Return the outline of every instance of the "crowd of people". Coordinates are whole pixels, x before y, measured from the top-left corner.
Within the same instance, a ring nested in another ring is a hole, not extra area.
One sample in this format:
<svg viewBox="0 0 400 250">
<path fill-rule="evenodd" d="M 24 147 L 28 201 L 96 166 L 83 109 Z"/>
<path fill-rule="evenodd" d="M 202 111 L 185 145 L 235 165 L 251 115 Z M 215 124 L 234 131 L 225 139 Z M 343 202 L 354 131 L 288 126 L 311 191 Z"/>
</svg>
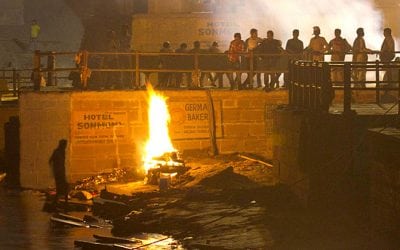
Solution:
<svg viewBox="0 0 400 250">
<path fill-rule="evenodd" d="M 395 44 L 389 27 L 383 30 L 384 38 L 380 51 L 373 51 L 367 47 L 364 38 L 364 29 L 359 27 L 356 31 L 357 35 L 352 45 L 347 40 L 341 36 L 341 29 L 334 29 L 334 38 L 328 42 L 321 34 L 320 28 L 316 25 L 313 29 L 313 36 L 306 47 L 300 37 L 300 32 L 297 28 L 292 31 L 292 36 L 283 48 L 282 41 L 275 38 L 273 30 L 268 30 L 265 38 L 261 38 L 258 34 L 258 30 L 254 28 L 250 30 L 248 39 L 243 40 L 240 33 L 235 33 L 227 51 L 222 51 L 219 47 L 218 42 L 214 41 L 209 48 L 203 49 L 199 41 L 194 41 L 191 50 L 187 43 L 182 43 L 175 51 L 168 40 L 164 42 L 160 50 L 160 56 L 141 55 L 139 61 L 140 69 L 161 70 L 158 74 L 158 88 L 203 87 L 207 82 L 213 87 L 223 88 L 225 74 L 231 89 L 262 88 L 266 91 L 287 86 L 288 82 L 288 73 L 284 73 L 282 85 L 280 81 L 282 73 L 286 71 L 290 60 L 297 60 L 324 61 L 326 55 L 330 55 L 330 61 L 344 62 L 346 54 L 352 54 L 352 61 L 364 63 L 368 61 L 368 53 L 378 53 L 381 62 L 391 62 L 395 57 Z M 110 34 L 110 50 L 116 52 L 121 51 L 125 52 L 130 51 L 128 42 L 118 43 L 115 32 Z M 134 68 L 136 61 L 122 59 L 114 56 L 107 59 L 105 64 L 120 67 Z M 362 67 L 352 69 L 352 80 L 361 87 L 365 87 L 366 69 Z M 344 72 L 343 67 L 335 67 L 331 66 L 331 83 L 341 83 L 344 79 Z M 120 82 L 136 82 L 132 73 L 122 73 L 118 74 L 108 74 L 112 77 L 107 82 L 114 82 L 116 78 L 120 78 Z M 145 83 L 149 78 L 150 72 L 142 72 L 145 76 Z M 386 72 L 390 79 L 390 72 Z"/>
<path fill-rule="evenodd" d="M 324 37 L 320 36 L 321 32 L 320 27 L 316 26 L 313 29 L 313 36 L 306 48 L 303 43 L 299 38 L 300 32 L 296 29 L 292 31 L 293 37 L 286 42 L 284 49 L 281 41 L 274 38 L 274 32 L 271 30 L 267 31 L 267 37 L 263 39 L 258 36 L 258 31 L 254 28 L 250 30 L 250 36 L 243 41 L 240 33 L 234 33 L 234 39 L 230 42 L 229 49 L 225 52 L 227 56 L 226 64 L 220 61 L 215 64 L 215 58 L 208 57 L 207 63 L 215 66 L 214 69 L 228 69 L 234 72 L 226 73 L 231 89 L 254 88 L 252 87 L 263 88 L 269 90 L 282 87 L 286 87 L 288 79 L 287 74 L 284 77 L 283 85 L 281 86 L 279 82 L 281 66 L 286 67 L 289 61 L 302 59 L 314 61 L 324 61 L 325 55 L 329 54 L 331 56 L 330 61 L 340 62 L 345 60 L 346 54 L 352 53 L 352 62 L 367 62 L 369 53 L 375 53 L 379 54 L 380 61 L 385 63 L 390 62 L 395 58 L 395 45 L 390 28 L 385 28 L 383 32 L 384 38 L 380 51 L 373 51 L 367 47 L 364 38 L 364 28 L 359 28 L 356 30 L 357 36 L 352 45 L 346 39 L 341 36 L 341 29 L 334 29 L 334 38 L 328 42 Z M 213 42 L 211 46 L 207 51 L 200 48 L 200 43 L 196 40 L 192 50 L 187 49 L 187 44 L 183 43 L 175 52 L 182 53 L 188 52 L 195 53 L 221 53 L 217 42 Z M 170 86 L 179 87 L 182 82 L 182 74 L 178 74 L 173 85 L 174 77 L 174 73 L 162 73 L 162 77 L 159 78 L 161 88 Z M 205 75 L 210 80 L 212 86 L 222 87 L 222 79 L 223 73 L 217 73 L 199 74 L 198 85 L 202 88 Z M 362 87 L 365 87 L 366 73 L 366 69 L 361 67 L 353 70 L 352 75 L 353 81 L 357 83 Z M 344 72 L 342 67 L 332 67 L 331 72 L 331 79 L 333 83 L 338 83 L 343 82 Z M 257 71 L 263 71 L 262 73 L 258 72 L 251 75 L 248 72 L 244 82 L 242 79 L 243 70 L 250 71 L 250 67 Z M 170 46 L 169 42 L 165 42 L 160 52 L 174 52 Z M 161 68 L 172 68 L 169 64 L 168 60 L 161 60 Z M 189 84 L 197 84 L 190 76 L 189 80 L 193 80 Z M 200 59 L 200 69 L 205 69 L 202 64 Z M 256 77 L 256 86 L 254 86 L 254 77 Z M 254 56 L 249 56 L 252 51 Z M 262 82 L 262 74 L 264 74 L 263 78 L 264 82 Z"/>
</svg>

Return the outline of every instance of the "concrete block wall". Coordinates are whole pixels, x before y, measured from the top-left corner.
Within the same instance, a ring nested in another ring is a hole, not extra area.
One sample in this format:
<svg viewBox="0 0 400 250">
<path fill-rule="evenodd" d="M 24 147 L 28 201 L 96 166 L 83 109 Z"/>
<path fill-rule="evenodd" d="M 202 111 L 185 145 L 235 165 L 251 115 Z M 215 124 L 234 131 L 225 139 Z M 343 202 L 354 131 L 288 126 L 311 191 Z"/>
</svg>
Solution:
<svg viewBox="0 0 400 250">
<path fill-rule="evenodd" d="M 1 129 L 0 138 L 0 151 L 3 151 L 4 149 L 4 126 L 6 122 L 8 122 L 10 117 L 13 116 L 18 116 L 19 114 L 19 110 L 17 106 L 0 106 L 0 127 L 1 125 L 0 131 Z"/>
<path fill-rule="evenodd" d="M 398 244 L 398 240 L 400 236 L 399 228 L 400 212 L 399 204 L 400 200 L 399 185 L 400 187 L 400 169 L 399 165 L 400 157 L 400 131 L 397 129 L 387 128 L 384 130 L 378 128 L 369 131 L 366 142 L 369 154 L 369 174 L 370 192 L 369 199 L 371 228 L 376 235 L 393 240 Z"/>
<path fill-rule="evenodd" d="M 274 112 L 273 139 L 273 152 L 274 174 L 278 179 L 280 183 L 287 184 L 305 205 L 308 201 L 309 187 L 309 182 L 303 159 L 301 157 L 302 139 L 301 137 L 302 123 L 305 122 L 305 118 L 303 114 L 292 111 L 284 110 L 277 110 Z"/>
<path fill-rule="evenodd" d="M 147 112 L 147 91 L 115 91 L 89 92 L 25 93 L 21 96 L 20 110 L 21 118 L 21 182 L 23 187 L 45 188 L 53 183 L 50 169 L 47 162 L 59 139 L 68 138 L 67 163 L 67 175 L 70 182 L 117 167 L 135 167 L 139 172 L 143 147 L 148 135 Z M 167 103 L 171 117 L 170 134 L 174 147 L 179 151 L 192 150 L 209 150 L 211 146 L 210 131 L 210 103 L 213 103 L 215 121 L 216 143 L 220 154 L 239 152 L 256 153 L 272 159 L 273 150 L 272 139 L 274 110 L 279 105 L 287 103 L 287 91 L 275 91 L 267 93 L 262 91 L 210 91 L 209 95 L 204 91 L 196 91 L 165 91 L 161 93 L 167 97 Z"/>
<path fill-rule="evenodd" d="M 23 187 L 44 188 L 53 185 L 53 179 L 51 169 L 48 163 L 50 157 L 53 151 L 57 146 L 59 140 L 64 138 L 69 140 L 70 130 L 70 93 L 58 93 L 42 92 L 40 93 L 21 93 L 20 100 L 20 138 L 21 142 L 20 151 L 20 161 L 21 183 Z M 67 156 L 66 163 L 66 168 L 69 169 L 69 160 Z M 67 153 L 70 151 L 68 146 Z"/>
</svg>

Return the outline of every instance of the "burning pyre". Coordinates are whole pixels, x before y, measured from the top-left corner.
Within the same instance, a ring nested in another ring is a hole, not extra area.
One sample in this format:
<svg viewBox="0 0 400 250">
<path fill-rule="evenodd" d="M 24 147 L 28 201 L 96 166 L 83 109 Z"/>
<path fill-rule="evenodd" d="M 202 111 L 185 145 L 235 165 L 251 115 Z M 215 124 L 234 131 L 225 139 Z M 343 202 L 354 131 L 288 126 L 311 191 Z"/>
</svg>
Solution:
<svg viewBox="0 0 400 250">
<path fill-rule="evenodd" d="M 179 152 L 173 147 L 169 134 L 168 128 L 170 120 L 170 116 L 166 102 L 166 97 L 159 93 L 155 92 L 150 84 L 147 85 L 149 98 L 148 99 L 149 104 L 148 111 L 149 137 L 144 150 L 143 165 L 146 175 L 146 182 L 149 184 L 157 184 L 162 173 L 163 174 L 176 175 L 177 172 L 184 167 L 184 162 L 180 156 Z"/>
</svg>

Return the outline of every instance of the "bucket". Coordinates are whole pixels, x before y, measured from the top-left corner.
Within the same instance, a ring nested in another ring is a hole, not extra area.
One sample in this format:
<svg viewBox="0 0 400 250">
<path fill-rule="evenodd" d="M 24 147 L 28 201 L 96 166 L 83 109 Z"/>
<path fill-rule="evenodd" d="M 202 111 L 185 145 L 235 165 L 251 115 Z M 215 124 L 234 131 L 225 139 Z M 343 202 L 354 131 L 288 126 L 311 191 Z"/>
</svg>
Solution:
<svg viewBox="0 0 400 250">
<path fill-rule="evenodd" d="M 170 178 L 166 177 L 161 176 L 159 180 L 159 190 L 162 191 L 167 190 L 169 187 L 169 179 Z"/>
</svg>

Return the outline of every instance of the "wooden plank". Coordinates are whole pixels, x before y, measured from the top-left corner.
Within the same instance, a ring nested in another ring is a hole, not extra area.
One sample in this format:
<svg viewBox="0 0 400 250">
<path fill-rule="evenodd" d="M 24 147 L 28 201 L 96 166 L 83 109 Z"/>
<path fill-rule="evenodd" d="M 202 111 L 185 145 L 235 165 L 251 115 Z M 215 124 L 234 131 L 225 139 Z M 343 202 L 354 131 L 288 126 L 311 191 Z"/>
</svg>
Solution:
<svg viewBox="0 0 400 250">
<path fill-rule="evenodd" d="M 83 227 L 88 228 L 91 226 L 87 224 L 74 221 L 62 219 L 61 218 L 57 218 L 53 216 L 49 219 L 53 222 L 66 225 L 78 227 Z"/>
<path fill-rule="evenodd" d="M 95 242 L 79 240 L 75 240 L 74 243 L 75 246 L 84 249 L 104 250 L 112 249 L 115 250 L 129 250 L 133 249 L 132 247 L 116 244 L 111 244 Z"/>
<path fill-rule="evenodd" d="M 98 240 L 102 242 L 109 243 L 124 243 L 133 244 L 142 243 L 142 241 L 138 239 L 133 239 L 117 237 L 109 236 L 105 236 L 101 235 L 93 234 L 93 237 Z"/>
</svg>

